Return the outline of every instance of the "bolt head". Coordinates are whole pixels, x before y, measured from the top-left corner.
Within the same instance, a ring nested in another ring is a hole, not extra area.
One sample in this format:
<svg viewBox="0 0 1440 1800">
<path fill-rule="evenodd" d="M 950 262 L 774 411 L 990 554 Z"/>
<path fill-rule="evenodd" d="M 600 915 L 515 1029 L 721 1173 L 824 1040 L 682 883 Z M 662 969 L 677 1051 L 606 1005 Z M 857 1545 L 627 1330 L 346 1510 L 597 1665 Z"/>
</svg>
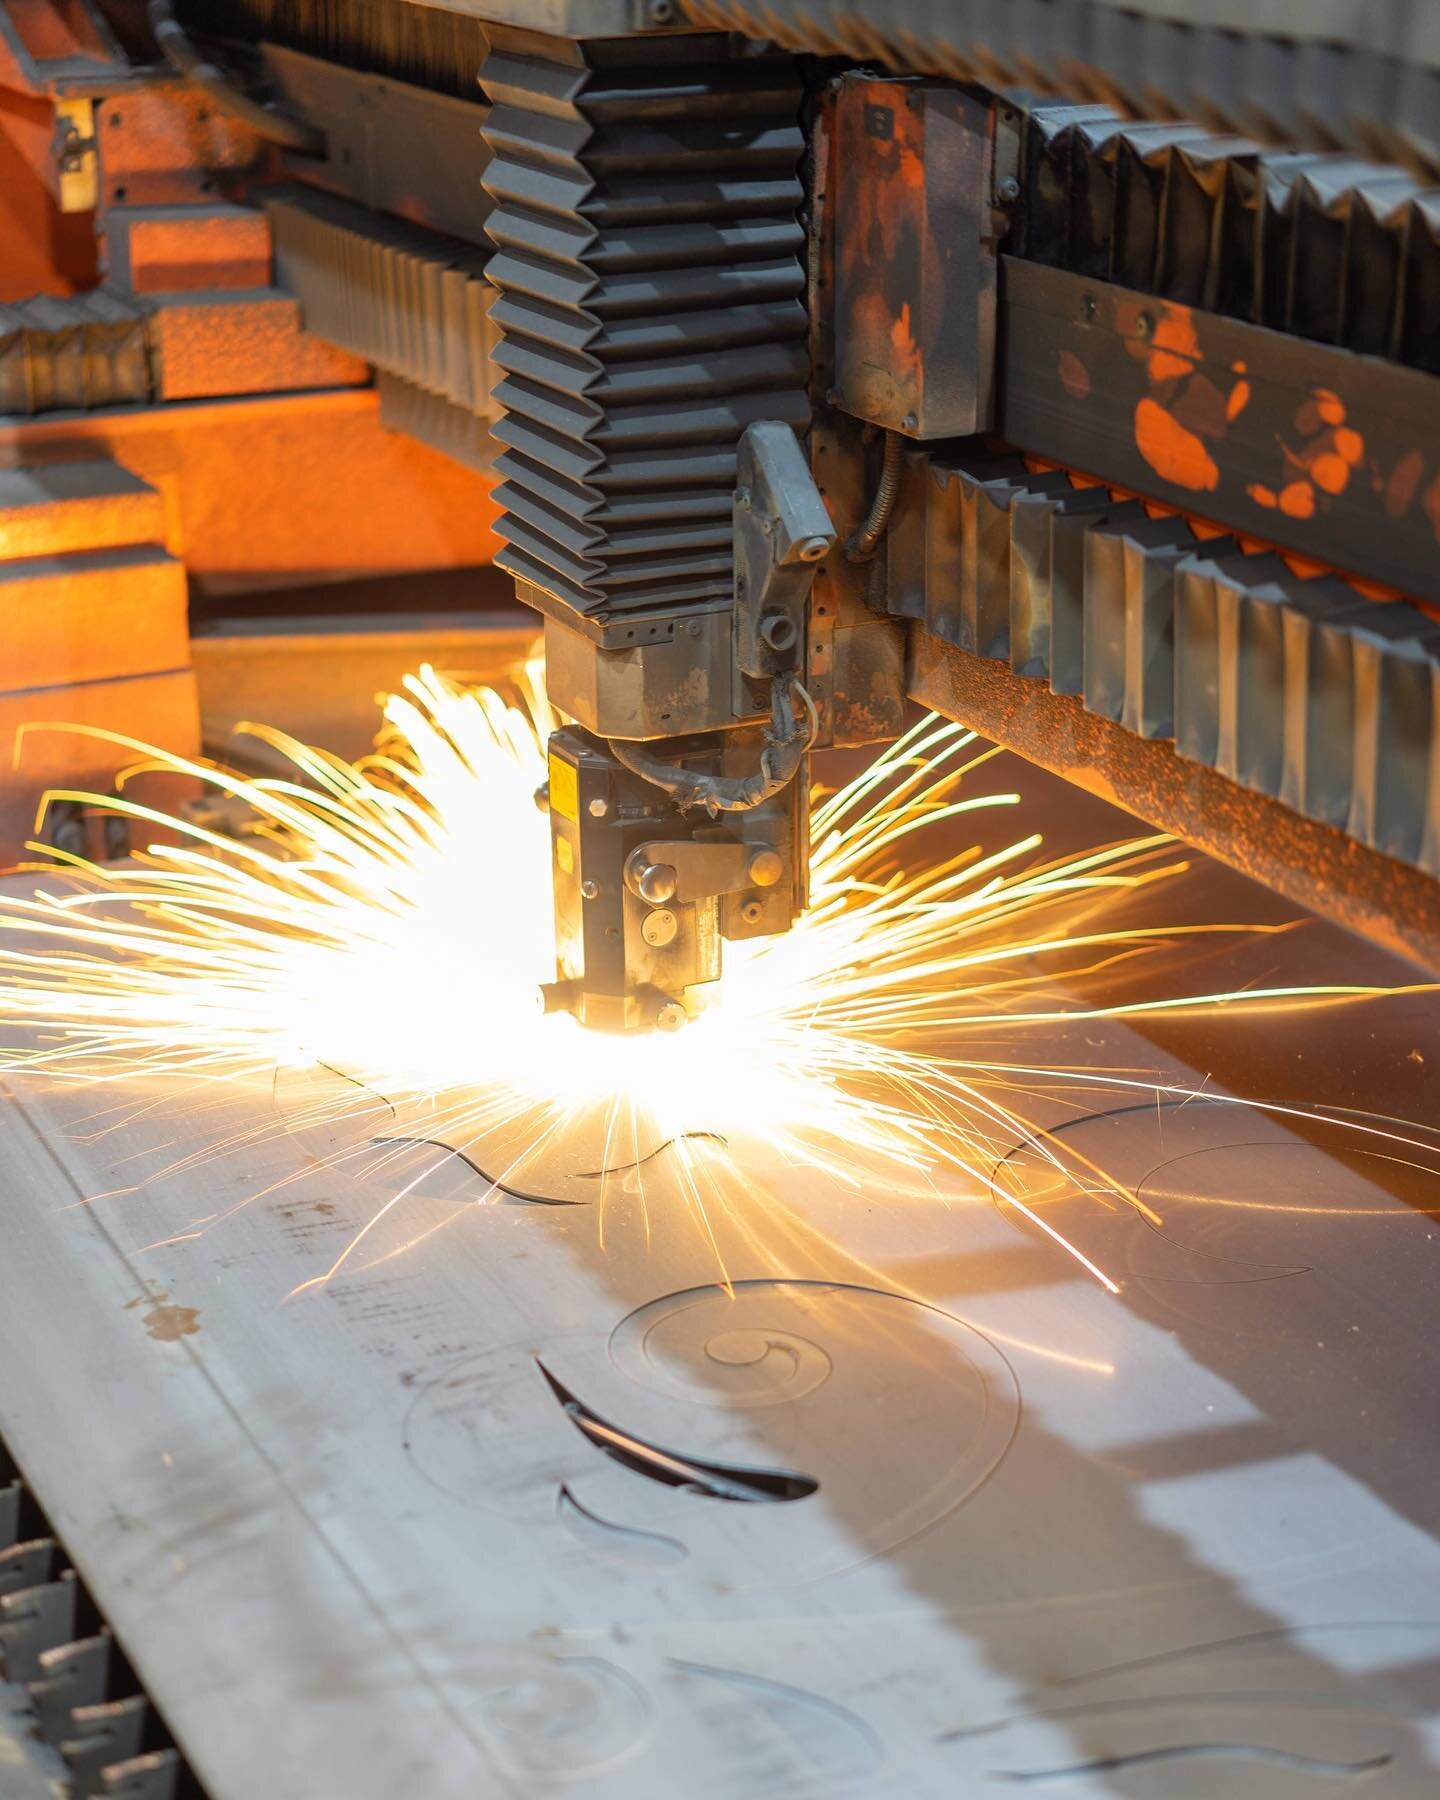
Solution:
<svg viewBox="0 0 1440 1800">
<path fill-rule="evenodd" d="M 757 923 L 761 920 L 764 910 L 763 903 L 757 899 L 752 898 L 743 902 L 739 910 L 741 919 L 744 923 L 752 925 Z"/>
<path fill-rule="evenodd" d="M 667 1001 L 657 1011 L 655 1022 L 658 1029 L 668 1032 L 679 1030 L 687 1021 L 687 1015 L 683 1006 L 675 1001 Z"/>
<path fill-rule="evenodd" d="M 665 864 L 651 864 L 640 871 L 635 880 L 635 887 L 640 896 L 651 905 L 661 905 L 674 898 L 677 885 L 677 875 L 673 866 Z"/>
<path fill-rule="evenodd" d="M 610 809 L 608 801 L 603 797 L 597 796 L 588 803 L 588 811 L 591 816 L 598 819 L 607 817 Z"/>
<path fill-rule="evenodd" d="M 829 547 L 829 542 L 826 538 L 817 536 L 804 541 L 801 545 L 798 553 L 801 560 L 807 562 L 817 561 L 825 555 Z"/>
<path fill-rule="evenodd" d="M 749 859 L 747 866 L 748 879 L 757 887 L 773 887 L 781 878 L 784 872 L 784 862 L 779 853 L 769 847 L 755 850 Z"/>
<path fill-rule="evenodd" d="M 999 184 L 997 189 L 998 197 L 1004 202 L 1012 202 L 1018 198 L 1021 190 L 1019 181 L 1013 176 L 1007 176 Z"/>
<path fill-rule="evenodd" d="M 916 414 L 912 412 L 907 414 L 902 418 L 901 425 L 901 429 L 908 432 L 913 431 L 918 427 L 918 418 Z"/>
<path fill-rule="evenodd" d="M 600 884 L 592 878 L 584 878 L 580 884 L 581 897 L 587 901 L 594 901 L 600 894 Z"/>
<path fill-rule="evenodd" d="M 650 912 L 642 922 L 641 933 L 646 944 L 652 947 L 665 947 L 674 941 L 679 929 L 679 920 L 674 912 L 663 908 Z"/>
</svg>

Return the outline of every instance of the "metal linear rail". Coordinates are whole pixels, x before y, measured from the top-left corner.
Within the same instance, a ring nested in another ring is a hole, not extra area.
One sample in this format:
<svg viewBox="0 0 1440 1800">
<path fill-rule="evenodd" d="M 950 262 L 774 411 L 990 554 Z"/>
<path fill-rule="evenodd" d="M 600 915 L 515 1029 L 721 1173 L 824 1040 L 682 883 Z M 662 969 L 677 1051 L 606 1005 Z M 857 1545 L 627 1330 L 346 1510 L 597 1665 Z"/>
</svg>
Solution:
<svg viewBox="0 0 1440 1800">
<path fill-rule="evenodd" d="M 1440 602 L 1440 384 L 1429 374 L 1008 256 L 1003 263 L 999 430 L 1018 450 L 1062 464 L 1423 599 Z"/>
</svg>

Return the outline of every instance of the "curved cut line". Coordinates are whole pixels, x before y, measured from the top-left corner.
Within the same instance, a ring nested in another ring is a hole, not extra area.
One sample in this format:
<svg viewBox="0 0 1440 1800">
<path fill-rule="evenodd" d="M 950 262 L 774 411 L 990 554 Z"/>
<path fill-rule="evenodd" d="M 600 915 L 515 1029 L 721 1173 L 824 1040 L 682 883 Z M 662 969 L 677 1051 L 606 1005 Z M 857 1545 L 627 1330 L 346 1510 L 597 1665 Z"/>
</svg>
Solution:
<svg viewBox="0 0 1440 1800">
<path fill-rule="evenodd" d="M 728 1140 L 722 1133 L 706 1130 L 678 1132 L 642 1156 L 628 1162 L 613 1164 L 592 1171 L 576 1171 L 571 1178 L 588 1180 L 603 1179 L 633 1171 L 652 1161 L 681 1142 L 692 1140 L 707 1140 L 723 1146 L 728 1145 Z"/>
<path fill-rule="evenodd" d="M 512 1186 L 492 1175 L 466 1153 L 440 1140 L 421 1136 L 398 1135 L 372 1138 L 374 1145 L 428 1145 L 460 1160 L 487 1184 L 489 1189 L 519 1203 L 555 1207 L 585 1206 L 590 1203 L 585 1200 L 573 1200 L 555 1196 L 531 1193 Z M 475 1204 L 467 1201 L 461 1204 Z"/>
<path fill-rule="evenodd" d="M 819 1481 L 798 1472 L 718 1464 L 680 1455 L 635 1437 L 592 1412 L 536 1358 L 536 1366 L 574 1427 L 596 1448 L 627 1469 L 670 1487 L 707 1497 L 745 1503 L 784 1503 L 807 1498 L 819 1490 Z"/>
<path fill-rule="evenodd" d="M 568 1483 L 561 1483 L 555 1500 L 557 1514 L 563 1521 L 567 1516 L 567 1509 L 577 1515 L 604 1540 L 612 1539 L 621 1556 L 633 1551 L 636 1561 L 642 1560 L 652 1565 L 677 1563 L 689 1557 L 687 1545 L 674 1537 L 633 1526 L 620 1524 L 604 1517 L 578 1499 Z"/>
<path fill-rule="evenodd" d="M 1040 1784 L 1170 1762 L 1210 1760 L 1253 1762 L 1288 1769 L 1300 1773 L 1335 1779 L 1355 1779 L 1390 1766 L 1395 1760 L 1392 1752 L 1350 1762 L 1323 1760 L 1269 1746 L 1221 1743 L 1167 1746 L 1040 1770 L 1012 1771 L 989 1770 L 991 1777 L 1017 1784 Z"/>
<path fill-rule="evenodd" d="M 585 1206 L 590 1204 L 589 1199 L 574 1199 L 522 1190 L 494 1176 L 463 1150 L 440 1139 L 406 1134 L 371 1138 L 374 1145 L 427 1145 L 443 1151 L 461 1161 L 486 1183 L 489 1188 L 519 1203 L 555 1207 Z M 567 1180 L 604 1180 L 639 1168 L 685 1139 L 706 1139 L 723 1145 L 729 1142 L 721 1134 L 709 1131 L 680 1132 L 638 1159 L 589 1171 L 575 1171 L 565 1175 Z"/>
</svg>

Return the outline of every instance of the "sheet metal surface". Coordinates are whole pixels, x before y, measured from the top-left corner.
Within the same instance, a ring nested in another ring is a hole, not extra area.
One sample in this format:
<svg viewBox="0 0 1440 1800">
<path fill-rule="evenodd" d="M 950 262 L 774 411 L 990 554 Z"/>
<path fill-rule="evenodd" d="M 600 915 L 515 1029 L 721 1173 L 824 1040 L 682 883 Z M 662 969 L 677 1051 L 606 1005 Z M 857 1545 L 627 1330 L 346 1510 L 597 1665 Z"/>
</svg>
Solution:
<svg viewBox="0 0 1440 1800">
<path fill-rule="evenodd" d="M 1183 1107 L 1098 1079 L 1079 1101 L 1035 1101 L 1078 1151 L 1135 1188 L 1161 1224 L 1033 1166 L 1023 1190 L 1123 1284 L 1113 1299 L 990 1191 L 925 1198 L 864 1169 L 855 1188 L 772 1169 L 739 1182 L 709 1220 L 734 1292 L 722 1288 L 711 1237 L 659 1171 L 595 1206 L 463 1205 L 477 1191 L 452 1171 L 426 1177 L 331 1284 L 286 1298 L 328 1267 L 398 1181 L 325 1171 L 337 1135 L 301 1123 L 310 1078 L 138 1112 L 102 1095 L 17 1089 L 1 1111 L 0 1426 L 214 1800 L 517 1796 L 946 1796 L 1014 1793 L 1304 1800 L 1357 1786 L 1386 1799 L 1433 1794 L 1440 1776 L 1440 1491 L 1434 1401 L 1440 1155 L 1318 1125 L 1217 1103 L 1223 1090 L 1431 1118 L 1440 1044 L 1434 996 L 1414 994 L 1377 1011 L 1096 1025 L 990 1043 L 995 1056 L 1167 1076 L 1205 1091 Z M 1168 978 L 1195 987 L 1407 971 L 1317 926 L 1209 953 Z M 597 1419 L 680 1460 L 819 1483 L 805 1498 L 742 1503 L 663 1484 L 610 1459 L 564 1409 L 556 1384 Z M 1278 903 L 1209 868 L 1158 916 L 1276 915 Z M 1038 823 L 1096 839 L 1115 817 L 1015 765 Z M 251 1126 L 266 1129 L 255 1148 L 177 1169 L 188 1152 Z"/>
</svg>

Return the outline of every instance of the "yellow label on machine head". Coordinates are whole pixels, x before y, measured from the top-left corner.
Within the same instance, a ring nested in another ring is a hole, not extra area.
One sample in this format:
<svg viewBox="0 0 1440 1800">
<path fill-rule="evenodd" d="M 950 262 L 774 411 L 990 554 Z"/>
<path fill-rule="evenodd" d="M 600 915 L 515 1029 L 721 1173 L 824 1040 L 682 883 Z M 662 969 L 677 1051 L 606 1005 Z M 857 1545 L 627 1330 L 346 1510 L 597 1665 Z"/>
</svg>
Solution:
<svg viewBox="0 0 1440 1800">
<path fill-rule="evenodd" d="M 549 803 L 553 811 L 572 822 L 578 822 L 578 772 L 574 766 L 553 756 L 549 760 Z"/>
</svg>

